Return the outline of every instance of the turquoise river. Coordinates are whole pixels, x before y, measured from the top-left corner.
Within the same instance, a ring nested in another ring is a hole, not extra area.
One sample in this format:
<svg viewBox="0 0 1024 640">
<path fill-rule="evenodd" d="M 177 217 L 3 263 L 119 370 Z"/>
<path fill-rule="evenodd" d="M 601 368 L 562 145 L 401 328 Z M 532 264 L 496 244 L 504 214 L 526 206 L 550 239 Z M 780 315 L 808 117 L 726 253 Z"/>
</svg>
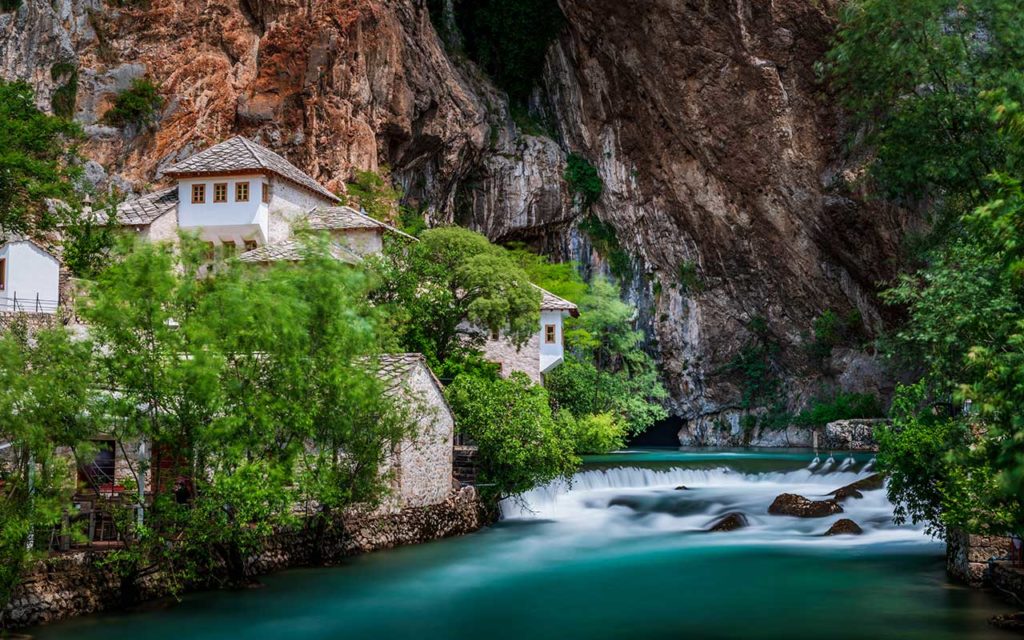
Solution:
<svg viewBox="0 0 1024 640">
<path fill-rule="evenodd" d="M 915 527 L 892 525 L 892 508 L 881 489 L 845 503 L 845 515 L 864 527 L 864 536 L 824 537 L 820 534 L 838 517 L 803 519 L 767 515 L 767 507 L 776 495 L 787 491 L 816 497 L 870 474 L 870 457 L 819 459 L 809 452 L 721 451 L 717 452 L 663 450 L 633 450 L 591 459 L 572 482 L 543 487 L 503 505 L 503 521 L 474 535 L 358 557 L 340 567 L 289 571 L 266 577 L 264 589 L 190 594 L 179 603 L 137 612 L 99 615 L 28 631 L 36 638 L 87 640 L 203 640 L 216 638 L 537 640 L 550 639 L 883 639 L 920 640 L 1013 638 L 986 625 L 987 618 L 1010 608 L 988 594 L 950 584 L 944 573 L 943 546 Z M 742 511 L 751 521 L 748 528 L 726 533 L 703 532 L 717 514 Z"/>
</svg>

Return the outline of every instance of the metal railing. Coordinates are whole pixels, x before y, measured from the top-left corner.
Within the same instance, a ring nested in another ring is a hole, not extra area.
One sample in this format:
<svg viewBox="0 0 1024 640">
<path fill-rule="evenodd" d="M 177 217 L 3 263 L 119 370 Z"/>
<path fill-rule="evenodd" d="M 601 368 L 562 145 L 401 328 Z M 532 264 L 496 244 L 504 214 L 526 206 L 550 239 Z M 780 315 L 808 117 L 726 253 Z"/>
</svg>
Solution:
<svg viewBox="0 0 1024 640">
<path fill-rule="evenodd" d="M 4 293 L 0 293 L 0 311 L 27 313 L 56 313 L 59 307 L 59 301 L 41 298 L 37 292 L 34 296 L 24 296 L 19 297 L 16 291 L 9 294 Z"/>
</svg>

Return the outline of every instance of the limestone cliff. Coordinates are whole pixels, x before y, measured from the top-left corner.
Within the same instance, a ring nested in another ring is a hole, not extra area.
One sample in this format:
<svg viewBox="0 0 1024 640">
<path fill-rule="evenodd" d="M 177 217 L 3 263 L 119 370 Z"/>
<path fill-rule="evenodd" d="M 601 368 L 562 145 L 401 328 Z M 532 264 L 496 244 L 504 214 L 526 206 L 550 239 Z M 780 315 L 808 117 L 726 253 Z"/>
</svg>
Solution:
<svg viewBox="0 0 1024 640">
<path fill-rule="evenodd" d="M 18 10 L 0 15 L 0 76 L 30 80 L 44 109 L 67 75 L 50 71 L 57 62 L 78 66 L 77 119 L 87 126 L 91 179 L 137 190 L 161 180 L 161 167 L 210 143 L 240 132 L 269 145 L 330 187 L 341 191 L 354 170 L 388 167 L 411 201 L 423 207 L 434 222 L 457 221 L 502 240 L 525 240 L 547 252 L 601 269 L 601 261 L 577 226 L 584 213 L 575 207 L 562 177 L 568 152 L 581 153 L 596 166 L 606 188 L 592 213 L 611 226 L 632 259 L 632 276 L 623 287 L 641 308 L 641 320 L 662 363 L 675 411 L 699 431 L 738 406 L 739 383 L 724 367 L 745 345 L 755 318 L 764 318 L 770 338 L 783 347 L 772 365 L 789 381 L 786 392 L 794 402 L 812 392 L 821 373 L 807 368 L 803 345 L 814 317 L 824 309 L 858 310 L 872 332 L 883 324 L 875 294 L 877 282 L 890 277 L 905 221 L 899 212 L 866 203 L 845 185 L 853 169 L 840 154 L 841 122 L 813 72 L 832 27 L 829 4 L 807 0 L 643 0 L 559 0 L 568 24 L 551 49 L 530 109 L 552 131 L 528 136 L 511 121 L 507 100 L 473 64 L 449 50 L 437 35 L 423 0 L 154 0 L 113 4 L 101 0 L 24 0 Z M 144 73 L 157 81 L 168 100 L 152 130 L 116 130 L 97 122 L 118 91 Z M 848 354 L 837 370 L 852 387 L 876 385 L 875 377 L 848 375 L 846 369 L 871 370 L 874 364 Z"/>
</svg>

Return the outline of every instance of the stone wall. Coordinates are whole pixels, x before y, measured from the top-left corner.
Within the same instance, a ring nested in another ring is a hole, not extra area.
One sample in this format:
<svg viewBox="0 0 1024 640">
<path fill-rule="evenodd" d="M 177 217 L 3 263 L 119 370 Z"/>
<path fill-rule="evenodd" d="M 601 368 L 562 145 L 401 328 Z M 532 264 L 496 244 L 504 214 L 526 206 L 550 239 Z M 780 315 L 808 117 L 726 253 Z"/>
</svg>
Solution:
<svg viewBox="0 0 1024 640">
<path fill-rule="evenodd" d="M 0 333 L 5 332 L 16 324 L 20 323 L 31 333 L 38 330 L 58 326 L 62 320 L 61 314 L 43 313 L 30 313 L 22 312 L 0 311 Z"/>
<path fill-rule="evenodd" d="M 842 420 L 829 423 L 824 428 L 821 446 L 828 449 L 878 452 L 878 445 L 874 437 L 874 429 L 889 423 L 887 419 L 853 419 L 851 420 Z"/>
<path fill-rule="evenodd" d="M 985 584 L 985 574 L 990 559 L 1007 557 L 1011 548 L 1010 537 L 973 535 L 959 530 L 949 530 L 946 537 L 947 547 L 947 573 L 955 579 L 976 587 Z"/>
<path fill-rule="evenodd" d="M 483 349 L 485 359 L 501 365 L 501 375 L 506 377 L 517 371 L 525 373 L 536 383 L 541 383 L 540 364 L 540 339 L 539 332 L 532 336 L 528 342 L 518 349 L 506 336 L 501 336 L 497 339 L 487 339 Z"/>
<path fill-rule="evenodd" d="M 443 503 L 430 506 L 404 509 L 397 513 L 364 516 L 348 515 L 329 527 L 319 536 L 308 527 L 282 532 L 267 541 L 263 549 L 247 560 L 248 574 L 254 576 L 289 567 L 332 564 L 343 558 L 372 551 L 470 533 L 488 523 L 474 489 L 467 487 L 450 494 Z M 166 573 L 154 573 L 132 585 L 123 585 L 115 574 L 101 565 L 106 553 L 99 551 L 84 551 L 57 555 L 39 563 L 25 578 L 16 590 L 10 603 L 0 611 L 0 629 L 26 627 L 117 608 L 125 604 L 164 597 L 172 594 L 170 581 Z M 215 587 L 223 577 L 215 572 L 202 582 L 186 585 L 189 590 Z"/>
<path fill-rule="evenodd" d="M 1018 606 L 1024 607 L 1024 567 L 1011 565 L 1008 561 L 991 563 L 989 573 L 990 583 L 996 592 Z"/>
</svg>

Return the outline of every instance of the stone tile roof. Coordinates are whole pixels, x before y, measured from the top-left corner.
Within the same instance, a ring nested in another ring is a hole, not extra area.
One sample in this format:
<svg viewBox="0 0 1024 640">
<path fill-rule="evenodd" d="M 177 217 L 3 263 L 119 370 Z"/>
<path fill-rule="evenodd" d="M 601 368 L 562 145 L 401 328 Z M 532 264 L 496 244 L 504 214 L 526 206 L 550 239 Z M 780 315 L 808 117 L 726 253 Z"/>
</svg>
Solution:
<svg viewBox="0 0 1024 640">
<path fill-rule="evenodd" d="M 397 353 L 395 354 L 382 354 L 377 357 L 377 375 L 385 384 L 385 392 L 390 394 L 402 391 L 407 377 L 418 365 L 425 367 L 441 396 L 442 402 L 447 408 L 447 403 L 443 395 L 443 386 L 427 363 L 424 355 L 420 353 Z"/>
<path fill-rule="evenodd" d="M 348 206 L 338 206 L 336 207 L 324 207 L 316 209 L 310 213 L 307 219 L 310 229 L 315 230 L 379 229 L 383 229 L 386 225 L 367 215 L 363 214 Z"/>
<path fill-rule="evenodd" d="M 118 223 L 122 225 L 148 225 L 166 213 L 176 208 L 178 204 L 178 191 L 176 186 L 153 192 L 121 203 L 117 208 L 116 218 Z"/>
<path fill-rule="evenodd" d="M 310 229 L 315 230 L 341 230 L 374 229 L 386 230 L 415 241 L 414 237 L 390 225 L 375 219 L 348 206 L 338 206 L 336 207 L 320 207 L 311 212 L 307 218 Z"/>
<path fill-rule="evenodd" d="M 553 294 L 535 285 L 532 285 L 542 292 L 541 311 L 565 311 L 574 317 L 579 317 L 579 311 L 577 305 Z"/>
<path fill-rule="evenodd" d="M 248 172 L 272 172 L 292 182 L 317 193 L 332 201 L 339 201 L 337 197 L 319 184 L 311 177 L 274 152 L 241 136 L 235 136 L 189 157 L 169 167 L 164 173 L 170 177 L 192 174 L 226 174 Z"/>
<path fill-rule="evenodd" d="M 241 261 L 249 263 L 265 263 L 281 261 L 297 262 L 304 259 L 305 245 L 295 238 L 261 246 L 239 255 Z M 346 248 L 333 243 L 330 248 L 332 256 L 341 261 L 351 264 L 357 264 L 361 261 L 360 257 Z"/>
</svg>

